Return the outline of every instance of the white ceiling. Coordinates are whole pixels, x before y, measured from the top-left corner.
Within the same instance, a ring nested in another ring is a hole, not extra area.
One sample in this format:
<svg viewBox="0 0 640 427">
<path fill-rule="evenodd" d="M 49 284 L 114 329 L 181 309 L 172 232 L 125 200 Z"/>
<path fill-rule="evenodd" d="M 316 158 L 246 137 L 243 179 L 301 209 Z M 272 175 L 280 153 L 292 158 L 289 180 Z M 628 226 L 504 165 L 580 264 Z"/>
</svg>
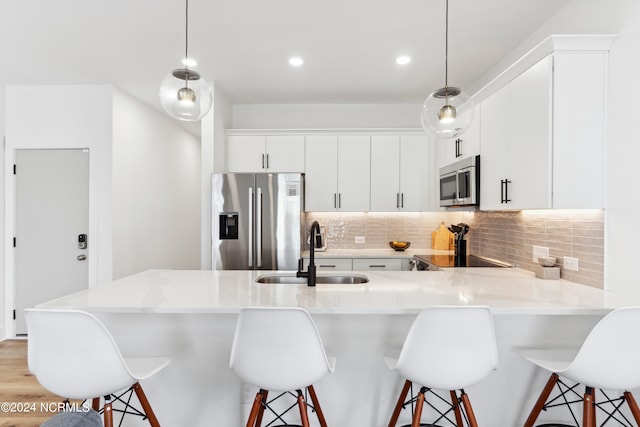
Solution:
<svg viewBox="0 0 640 427">
<path fill-rule="evenodd" d="M 444 85 L 445 0 L 189 0 L 189 54 L 200 63 L 194 68 L 223 91 L 232 103 L 422 103 L 428 93 Z M 10 84 L 66 83 L 113 83 L 158 110 L 157 89 L 164 76 L 180 65 L 184 55 L 185 19 L 184 0 L 21 0 L 0 2 L 0 79 Z M 467 87 L 477 81 L 546 20 L 566 4 L 569 0 L 450 0 L 449 61 L 449 85 Z M 293 55 L 304 56 L 305 64 L 293 69 L 286 60 Z M 400 54 L 411 56 L 413 62 L 403 67 L 396 65 L 395 58 Z"/>
</svg>

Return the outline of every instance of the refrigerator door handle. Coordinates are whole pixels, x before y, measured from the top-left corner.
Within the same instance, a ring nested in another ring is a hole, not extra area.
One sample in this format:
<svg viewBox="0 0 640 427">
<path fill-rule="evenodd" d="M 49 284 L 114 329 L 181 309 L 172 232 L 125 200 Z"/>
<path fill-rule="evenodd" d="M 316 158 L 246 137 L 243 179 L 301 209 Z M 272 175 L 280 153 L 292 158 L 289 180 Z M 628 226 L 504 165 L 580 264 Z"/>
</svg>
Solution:
<svg viewBox="0 0 640 427">
<path fill-rule="evenodd" d="M 262 187 L 257 187 L 256 210 L 256 265 L 259 269 L 263 266 L 262 251 Z"/>
<path fill-rule="evenodd" d="M 254 212 L 254 191 L 253 187 L 249 187 L 249 218 L 248 241 L 248 267 L 251 268 L 253 267 L 253 234 Z"/>
</svg>

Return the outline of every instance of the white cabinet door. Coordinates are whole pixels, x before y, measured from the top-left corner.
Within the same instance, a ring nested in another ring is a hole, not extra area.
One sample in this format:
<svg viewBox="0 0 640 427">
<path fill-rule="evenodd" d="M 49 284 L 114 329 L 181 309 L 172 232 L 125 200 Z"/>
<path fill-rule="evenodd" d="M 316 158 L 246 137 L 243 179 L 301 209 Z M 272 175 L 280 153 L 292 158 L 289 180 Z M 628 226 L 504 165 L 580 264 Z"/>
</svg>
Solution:
<svg viewBox="0 0 640 427">
<path fill-rule="evenodd" d="M 428 185 L 430 173 L 429 160 L 429 141 L 427 135 L 402 135 L 400 138 L 400 206 L 402 211 L 413 212 L 423 212 L 429 210 L 429 196 Z"/>
<path fill-rule="evenodd" d="M 400 137 L 393 135 L 380 135 L 371 137 L 371 176 L 370 180 L 371 188 L 371 200 L 370 211 L 377 212 L 391 212 L 399 210 L 400 206 L 400 185 L 401 163 L 400 157 L 401 153 L 400 142 Z"/>
<path fill-rule="evenodd" d="M 509 209 L 551 208 L 551 140 L 551 78 L 552 74 L 551 57 L 547 57 L 528 69 L 509 83 L 509 133 L 508 150 L 509 154 L 508 195 L 511 200 L 507 205 Z"/>
<path fill-rule="evenodd" d="M 509 160 L 508 151 L 508 145 L 509 139 L 507 118 L 505 117 L 509 108 L 509 89 L 506 85 L 484 101 L 481 106 L 482 115 L 481 120 L 481 157 L 480 206 L 482 210 L 498 210 L 505 209 L 504 181 L 508 178 L 509 171 L 508 164 Z"/>
<path fill-rule="evenodd" d="M 338 170 L 338 136 L 315 135 L 306 137 L 305 145 L 306 149 L 305 155 L 306 159 L 305 192 L 305 210 L 321 212 L 334 211 L 337 209 Z"/>
<path fill-rule="evenodd" d="M 541 61 L 524 72 L 482 103 L 481 130 L 482 147 L 481 166 L 481 210 L 500 210 L 546 208 L 551 207 L 551 108 L 551 57 Z"/>
<path fill-rule="evenodd" d="M 229 135 L 227 138 L 227 168 L 228 172 L 264 172 L 263 166 L 265 150 L 265 144 L 266 138 L 262 135 Z"/>
<path fill-rule="evenodd" d="M 292 173 L 297 172 L 301 173 L 305 171 L 305 140 L 304 136 L 294 135 L 275 135 L 266 137 L 265 166 L 264 171 L 277 173 L 281 172 Z"/>
<path fill-rule="evenodd" d="M 370 204 L 370 136 L 340 136 L 338 140 L 338 210 L 350 212 L 365 212 L 369 210 Z"/>
<path fill-rule="evenodd" d="M 402 271 L 402 260 L 399 258 L 353 258 L 353 271 Z"/>
</svg>

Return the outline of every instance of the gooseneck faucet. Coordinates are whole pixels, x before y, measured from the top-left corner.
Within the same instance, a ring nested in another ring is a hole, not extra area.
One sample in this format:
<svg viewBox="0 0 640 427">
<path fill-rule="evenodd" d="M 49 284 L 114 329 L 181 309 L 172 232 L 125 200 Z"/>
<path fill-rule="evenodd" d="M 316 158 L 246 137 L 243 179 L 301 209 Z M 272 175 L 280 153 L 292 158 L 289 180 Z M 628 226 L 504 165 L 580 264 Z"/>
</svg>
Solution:
<svg viewBox="0 0 640 427">
<path fill-rule="evenodd" d="M 307 278 L 307 286 L 316 286 L 316 268 L 314 254 L 315 253 L 316 239 L 320 237 L 320 227 L 318 221 L 313 221 L 310 228 L 310 258 L 308 268 L 306 272 L 302 271 L 303 269 L 303 260 L 304 259 L 300 258 L 298 264 L 298 270 L 296 273 L 296 277 L 302 277 Z"/>
</svg>

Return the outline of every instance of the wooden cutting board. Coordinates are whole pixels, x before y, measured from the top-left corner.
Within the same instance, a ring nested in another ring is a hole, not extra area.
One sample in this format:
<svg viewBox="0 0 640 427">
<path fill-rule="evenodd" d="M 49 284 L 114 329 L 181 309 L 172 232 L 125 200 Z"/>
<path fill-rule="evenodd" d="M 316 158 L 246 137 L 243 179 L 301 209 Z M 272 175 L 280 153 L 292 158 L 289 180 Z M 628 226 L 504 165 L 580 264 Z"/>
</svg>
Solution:
<svg viewBox="0 0 640 427">
<path fill-rule="evenodd" d="M 454 242 L 454 234 L 448 230 L 443 221 L 438 230 L 432 232 L 432 249 L 441 250 L 454 250 L 455 243 Z"/>
</svg>

